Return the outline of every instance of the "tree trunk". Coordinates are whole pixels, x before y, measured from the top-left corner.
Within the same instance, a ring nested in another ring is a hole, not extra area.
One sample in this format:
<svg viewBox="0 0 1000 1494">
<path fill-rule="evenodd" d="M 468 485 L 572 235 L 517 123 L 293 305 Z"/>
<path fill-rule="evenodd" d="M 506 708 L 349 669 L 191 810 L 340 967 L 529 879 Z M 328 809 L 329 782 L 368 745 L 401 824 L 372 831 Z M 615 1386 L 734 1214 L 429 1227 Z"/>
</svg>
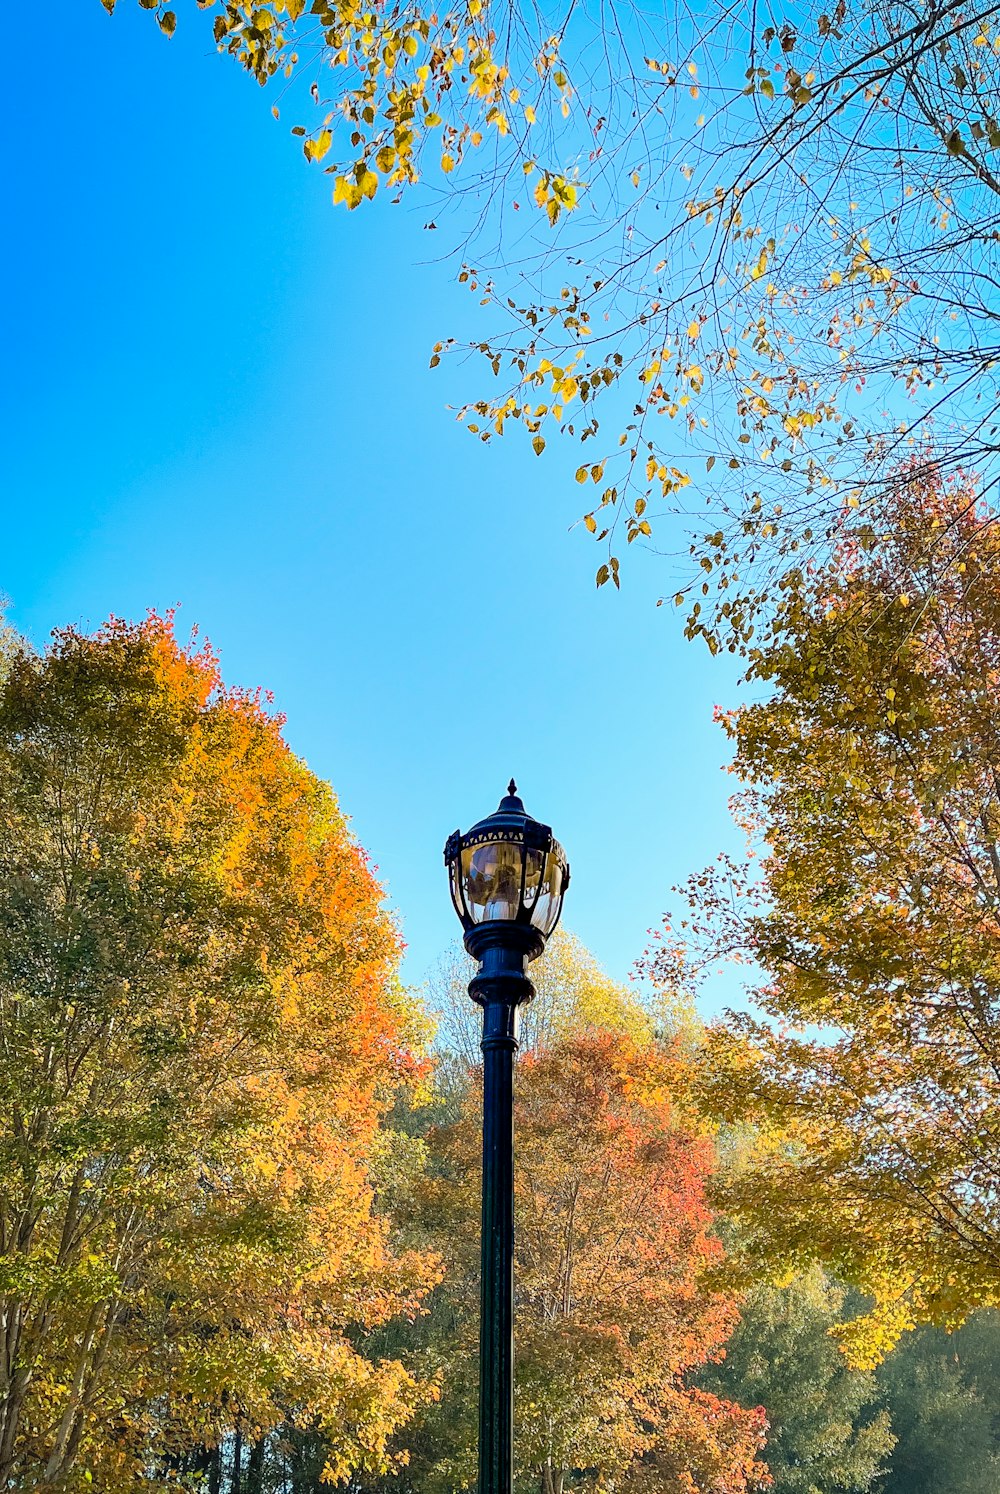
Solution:
<svg viewBox="0 0 1000 1494">
<path fill-rule="evenodd" d="M 263 1437 L 252 1445 L 249 1456 L 246 1494 L 262 1494 L 265 1444 Z"/>
<path fill-rule="evenodd" d="M 237 1428 L 234 1439 L 233 1459 L 231 1481 L 231 1494 L 242 1494 L 242 1477 L 243 1443 L 241 1430 Z"/>
</svg>

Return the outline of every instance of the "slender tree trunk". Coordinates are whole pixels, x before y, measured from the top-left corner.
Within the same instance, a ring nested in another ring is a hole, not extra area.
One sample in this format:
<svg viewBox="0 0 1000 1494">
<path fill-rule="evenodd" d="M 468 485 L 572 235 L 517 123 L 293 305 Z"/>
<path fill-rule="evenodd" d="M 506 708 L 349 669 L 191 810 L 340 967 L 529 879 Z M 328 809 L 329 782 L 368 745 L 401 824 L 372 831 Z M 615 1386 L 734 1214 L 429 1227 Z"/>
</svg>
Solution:
<svg viewBox="0 0 1000 1494">
<path fill-rule="evenodd" d="M 16 1438 L 23 1406 L 31 1380 L 30 1371 L 24 1367 L 15 1369 L 9 1380 L 0 1416 L 0 1486 L 9 1487 L 10 1478 L 14 1468 L 14 1457 Z"/>
<path fill-rule="evenodd" d="M 543 1467 L 540 1494 L 563 1494 L 565 1470 L 561 1468 L 556 1468 L 549 1457 Z"/>
<path fill-rule="evenodd" d="M 69 1399 L 59 1424 L 52 1449 L 45 1468 L 44 1478 L 46 1482 L 51 1482 L 61 1473 L 65 1471 L 64 1458 L 76 1420 L 90 1366 L 91 1353 L 97 1340 L 102 1316 L 108 1304 L 102 1301 L 94 1305 L 84 1334 L 70 1391 Z"/>
<path fill-rule="evenodd" d="M 233 1460 L 231 1482 L 231 1494 L 242 1494 L 242 1475 L 243 1443 L 241 1430 L 237 1428 L 235 1433 L 234 1440 Z"/>
<path fill-rule="evenodd" d="M 265 1439 L 261 1438 L 251 1446 L 248 1464 L 248 1470 L 246 1494 L 262 1494 L 265 1444 Z"/>
</svg>

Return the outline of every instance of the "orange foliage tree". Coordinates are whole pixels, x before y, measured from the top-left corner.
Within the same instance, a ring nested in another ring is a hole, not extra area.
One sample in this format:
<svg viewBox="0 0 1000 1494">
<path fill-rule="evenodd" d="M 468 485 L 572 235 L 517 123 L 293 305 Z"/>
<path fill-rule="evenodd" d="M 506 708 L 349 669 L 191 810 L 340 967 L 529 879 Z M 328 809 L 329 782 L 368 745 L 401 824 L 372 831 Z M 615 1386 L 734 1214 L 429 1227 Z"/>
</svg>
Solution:
<svg viewBox="0 0 1000 1494">
<path fill-rule="evenodd" d="M 386 1221 L 375 1210 L 370 1160 L 393 1093 L 418 1072 L 416 1017 L 396 984 L 399 936 L 381 906 L 381 892 L 329 789 L 292 754 L 258 697 L 225 687 L 212 651 L 179 645 L 169 620 L 153 616 L 138 626 L 113 619 L 94 635 L 63 630 L 43 658 L 21 652 L 0 689 L 0 1464 L 0 1484 L 21 1489 L 174 1487 L 191 1444 L 212 1445 L 234 1428 L 256 1437 L 288 1413 L 324 1429 L 329 1477 L 344 1478 L 355 1465 L 385 1466 L 386 1440 L 423 1394 L 399 1362 L 368 1362 L 353 1346 L 352 1333 L 414 1308 L 429 1271 L 423 1258 L 394 1254 Z"/>
<path fill-rule="evenodd" d="M 702 1273 L 722 1256 L 703 1193 L 713 1154 L 711 1141 L 690 1129 L 671 1097 L 687 1080 L 682 1053 L 621 1033 L 593 1032 L 529 1052 L 519 1066 L 516 1103 L 516 1452 L 519 1488 L 557 1494 L 567 1487 L 660 1491 L 664 1494 L 733 1494 L 768 1478 L 756 1458 L 766 1426 L 762 1411 L 744 1409 L 688 1385 L 687 1373 L 720 1354 L 738 1315 L 732 1299 L 702 1284 Z M 475 1343 L 478 1274 L 479 1100 L 473 1092 L 459 1121 L 430 1134 L 431 1181 L 426 1182 L 422 1213 L 450 1266 L 445 1287 L 451 1321 L 441 1406 L 429 1413 L 416 1443 L 414 1488 L 466 1488 L 474 1477 Z"/>
</svg>

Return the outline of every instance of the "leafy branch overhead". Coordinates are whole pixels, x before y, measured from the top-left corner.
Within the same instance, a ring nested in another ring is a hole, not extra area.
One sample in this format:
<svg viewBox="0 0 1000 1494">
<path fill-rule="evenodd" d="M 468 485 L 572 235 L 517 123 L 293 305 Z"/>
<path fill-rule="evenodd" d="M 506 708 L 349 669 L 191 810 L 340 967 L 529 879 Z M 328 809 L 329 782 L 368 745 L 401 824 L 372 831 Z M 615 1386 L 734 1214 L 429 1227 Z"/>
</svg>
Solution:
<svg viewBox="0 0 1000 1494">
<path fill-rule="evenodd" d="M 396 197 L 431 169 L 452 197 L 467 249 L 462 278 L 489 308 L 479 349 L 500 391 L 472 401 L 463 414 L 484 441 L 520 425 L 540 454 L 553 429 L 588 448 L 577 479 L 596 484 L 584 526 L 606 549 L 597 584 L 619 579 L 620 544 L 655 542 L 669 514 L 694 536 L 675 599 L 687 609 L 689 634 L 743 648 L 778 580 L 837 534 L 844 519 L 933 435 L 946 465 L 981 466 L 992 483 L 1000 444 L 1000 385 L 995 350 L 1000 128 L 1000 37 L 991 10 L 950 1 L 926 12 L 883 0 L 816 5 L 783 20 L 711 6 L 694 19 L 627 6 L 591 14 L 579 7 L 503 7 L 489 0 L 431 9 L 414 0 L 383 7 L 273 0 L 255 6 L 200 0 L 218 44 L 264 85 L 273 81 L 308 118 L 294 126 L 308 158 L 334 177 L 334 197 L 352 209 L 386 189 Z M 172 32 L 176 13 L 140 0 Z"/>
</svg>

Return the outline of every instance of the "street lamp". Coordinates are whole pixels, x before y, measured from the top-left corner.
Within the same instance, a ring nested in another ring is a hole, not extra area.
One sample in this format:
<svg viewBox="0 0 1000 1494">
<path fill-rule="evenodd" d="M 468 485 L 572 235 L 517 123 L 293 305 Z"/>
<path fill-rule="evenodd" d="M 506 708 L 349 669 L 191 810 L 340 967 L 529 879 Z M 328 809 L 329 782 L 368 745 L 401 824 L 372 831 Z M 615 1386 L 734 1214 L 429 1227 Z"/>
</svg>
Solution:
<svg viewBox="0 0 1000 1494">
<path fill-rule="evenodd" d="M 470 997 L 483 1007 L 482 1049 L 484 1057 L 479 1446 L 479 1494 L 511 1494 L 513 1470 L 513 1060 L 518 1047 L 518 1008 L 536 993 L 525 967 L 542 953 L 558 922 L 570 874 L 565 854 L 549 827 L 528 816 L 512 779 L 496 811 L 463 835 L 458 830 L 448 838 L 444 853 L 453 903 L 463 927 L 465 948 L 480 966 L 469 986 Z"/>
</svg>

